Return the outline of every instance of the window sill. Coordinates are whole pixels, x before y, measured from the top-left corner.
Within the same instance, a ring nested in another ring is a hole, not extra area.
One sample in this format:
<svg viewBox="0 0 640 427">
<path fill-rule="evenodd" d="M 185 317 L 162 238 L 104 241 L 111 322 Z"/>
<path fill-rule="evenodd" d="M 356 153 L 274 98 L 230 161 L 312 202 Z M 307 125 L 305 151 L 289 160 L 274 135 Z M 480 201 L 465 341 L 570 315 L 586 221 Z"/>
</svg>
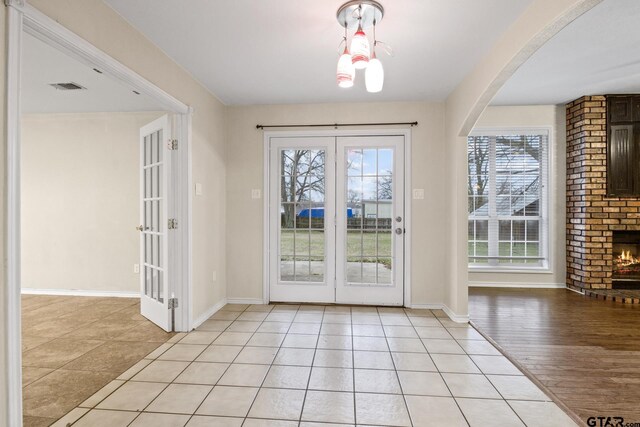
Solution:
<svg viewBox="0 0 640 427">
<path fill-rule="evenodd" d="M 540 267 L 496 267 L 468 266 L 468 273 L 502 273 L 525 274 L 553 274 L 553 272 L 548 266 Z"/>
</svg>

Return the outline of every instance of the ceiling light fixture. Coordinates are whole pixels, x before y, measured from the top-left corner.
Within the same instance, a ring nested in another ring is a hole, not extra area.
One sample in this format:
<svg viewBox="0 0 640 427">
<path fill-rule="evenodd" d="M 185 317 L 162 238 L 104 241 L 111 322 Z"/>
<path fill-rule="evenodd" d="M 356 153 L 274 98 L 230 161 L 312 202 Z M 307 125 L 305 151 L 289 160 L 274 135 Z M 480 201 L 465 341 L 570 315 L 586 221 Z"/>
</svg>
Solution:
<svg viewBox="0 0 640 427">
<path fill-rule="evenodd" d="M 352 87 L 354 83 L 355 77 L 355 68 L 353 64 L 352 57 L 347 47 L 347 29 L 345 25 L 345 34 L 343 40 L 344 45 L 344 50 L 342 54 L 339 59 L 337 67 L 337 82 L 339 87 L 346 88 Z"/>
<path fill-rule="evenodd" d="M 336 14 L 339 24 L 345 28 L 345 34 L 339 48 L 339 57 L 337 69 L 337 83 L 339 87 L 345 88 L 352 87 L 354 82 L 356 69 L 365 69 L 365 83 L 368 92 L 374 93 L 382 90 L 384 79 L 384 70 L 381 62 L 376 56 L 375 50 L 377 45 L 383 43 L 376 40 L 375 32 L 376 26 L 382 19 L 384 15 L 384 10 L 381 4 L 373 0 L 353 0 L 341 5 Z M 368 37 L 362 28 L 373 27 L 373 48 L 372 50 Z M 357 28 L 351 39 L 351 44 L 348 43 L 347 30 Z M 344 50 L 340 49 L 344 42 Z"/>
</svg>

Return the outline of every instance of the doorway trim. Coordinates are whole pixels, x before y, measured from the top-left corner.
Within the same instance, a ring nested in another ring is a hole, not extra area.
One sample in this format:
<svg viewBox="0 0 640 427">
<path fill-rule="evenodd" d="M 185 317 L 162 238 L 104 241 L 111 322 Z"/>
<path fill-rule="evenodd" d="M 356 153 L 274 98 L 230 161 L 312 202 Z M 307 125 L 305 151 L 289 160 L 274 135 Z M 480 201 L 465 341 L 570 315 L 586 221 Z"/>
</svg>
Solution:
<svg viewBox="0 0 640 427">
<path fill-rule="evenodd" d="M 7 367 L 7 413 L 3 421 L 12 426 L 22 426 L 21 308 L 20 249 L 20 89 L 21 56 L 23 31 L 63 51 L 76 59 L 117 79 L 131 89 L 139 92 L 155 100 L 169 112 L 173 113 L 175 133 L 181 145 L 176 155 L 177 159 L 174 178 L 175 209 L 181 226 L 176 231 L 175 249 L 179 253 L 172 268 L 176 273 L 174 281 L 183 285 L 176 288 L 176 296 L 181 302 L 176 313 L 176 330 L 185 331 L 190 329 L 192 321 L 191 209 L 192 205 L 191 182 L 191 124 L 193 109 L 175 98 L 118 61 L 30 5 L 24 0 L 5 0 L 7 19 L 7 69 L 6 85 L 7 89 L 6 120 L 7 156 L 6 160 L 7 174 L 6 194 L 7 214 L 5 226 L 7 242 L 5 247 L 7 260 L 6 329 Z"/>
<path fill-rule="evenodd" d="M 350 130 L 345 129 L 327 130 L 279 131 L 264 131 L 263 140 L 263 299 L 263 303 L 267 305 L 270 301 L 270 252 L 271 248 L 270 241 L 270 187 L 269 183 L 271 170 L 270 153 L 271 146 L 270 139 L 278 137 L 282 138 L 291 137 L 328 137 L 371 136 L 404 136 L 404 200 L 405 220 L 404 259 L 403 273 L 404 279 L 404 307 L 411 308 L 411 257 L 412 223 L 411 210 L 412 206 L 411 155 L 411 128 L 384 129 Z"/>
</svg>

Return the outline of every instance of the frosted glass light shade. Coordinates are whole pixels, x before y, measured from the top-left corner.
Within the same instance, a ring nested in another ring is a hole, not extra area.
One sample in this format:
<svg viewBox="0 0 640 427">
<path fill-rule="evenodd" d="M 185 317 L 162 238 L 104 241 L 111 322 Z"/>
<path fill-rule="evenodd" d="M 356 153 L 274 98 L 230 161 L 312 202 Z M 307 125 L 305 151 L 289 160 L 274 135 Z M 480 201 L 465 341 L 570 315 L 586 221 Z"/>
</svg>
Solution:
<svg viewBox="0 0 640 427">
<path fill-rule="evenodd" d="M 353 36 L 350 49 L 352 57 L 352 61 L 356 69 L 362 69 L 366 68 L 369 62 L 370 54 L 370 47 L 368 39 L 360 26 L 357 31 Z"/>
<path fill-rule="evenodd" d="M 351 56 L 346 48 L 344 52 L 340 57 L 337 66 L 337 82 L 339 87 L 346 88 L 352 87 L 354 83 L 355 75 L 355 70 L 354 66 L 352 62 L 352 54 Z"/>
<path fill-rule="evenodd" d="M 365 72 L 365 80 L 366 90 L 371 93 L 376 93 L 381 91 L 383 87 L 384 79 L 384 70 L 381 61 L 374 57 L 369 62 Z"/>
</svg>

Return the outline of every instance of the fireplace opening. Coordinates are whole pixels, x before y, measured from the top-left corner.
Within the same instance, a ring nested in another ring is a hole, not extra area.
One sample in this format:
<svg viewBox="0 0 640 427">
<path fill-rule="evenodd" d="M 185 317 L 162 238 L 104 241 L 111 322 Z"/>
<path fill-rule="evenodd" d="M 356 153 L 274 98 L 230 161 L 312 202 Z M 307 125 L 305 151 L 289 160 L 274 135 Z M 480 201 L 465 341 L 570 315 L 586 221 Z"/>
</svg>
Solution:
<svg viewBox="0 0 640 427">
<path fill-rule="evenodd" d="M 613 231 L 613 273 L 612 277 L 614 289 L 640 289 L 640 231 Z"/>
</svg>

